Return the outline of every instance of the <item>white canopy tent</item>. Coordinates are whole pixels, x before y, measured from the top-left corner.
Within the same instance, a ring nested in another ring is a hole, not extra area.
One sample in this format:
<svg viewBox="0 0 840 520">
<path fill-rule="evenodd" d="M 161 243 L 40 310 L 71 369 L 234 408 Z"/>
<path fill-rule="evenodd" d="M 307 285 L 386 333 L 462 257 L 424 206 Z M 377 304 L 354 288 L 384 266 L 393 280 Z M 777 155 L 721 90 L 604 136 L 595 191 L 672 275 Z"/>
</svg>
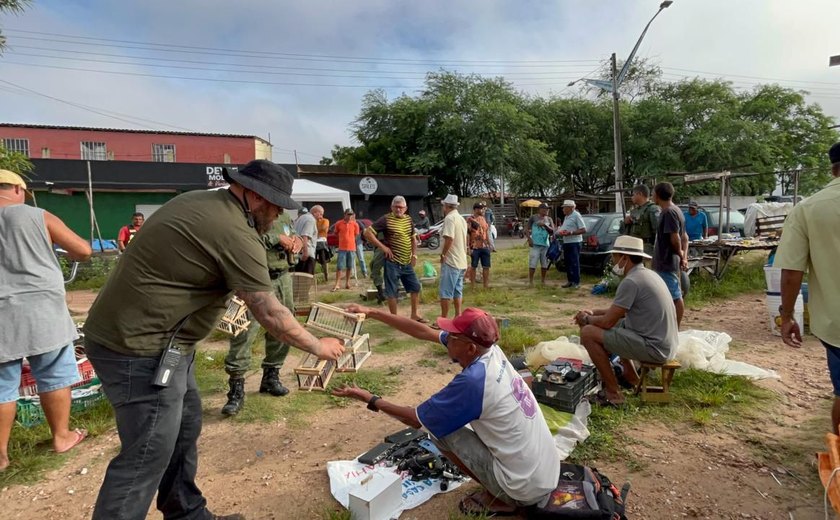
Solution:
<svg viewBox="0 0 840 520">
<path fill-rule="evenodd" d="M 292 198 L 305 206 L 328 202 L 340 202 L 343 210 L 351 208 L 350 195 L 348 191 L 343 190 L 317 183 L 313 181 L 305 179 L 294 179 Z"/>
<path fill-rule="evenodd" d="M 310 180 L 304 179 L 294 179 L 293 184 L 292 199 L 305 206 L 310 207 L 313 205 L 329 202 L 339 202 L 342 206 L 342 211 L 351 208 L 350 196 L 348 191 L 343 190 L 320 184 Z M 297 215 L 297 210 L 288 210 L 293 220 Z M 227 189 L 227 184 L 226 186 L 210 189 Z"/>
</svg>

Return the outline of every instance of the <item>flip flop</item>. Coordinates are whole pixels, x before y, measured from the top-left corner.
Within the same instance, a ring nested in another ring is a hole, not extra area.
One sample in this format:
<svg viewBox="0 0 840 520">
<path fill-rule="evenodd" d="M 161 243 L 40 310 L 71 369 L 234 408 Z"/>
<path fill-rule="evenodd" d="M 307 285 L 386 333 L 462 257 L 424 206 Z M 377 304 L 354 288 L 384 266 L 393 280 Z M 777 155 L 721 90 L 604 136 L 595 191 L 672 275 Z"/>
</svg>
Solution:
<svg viewBox="0 0 840 520">
<path fill-rule="evenodd" d="M 83 429 L 76 429 L 72 432 L 76 434 L 76 440 L 68 447 L 60 451 L 55 452 L 59 454 L 65 453 L 69 451 L 75 447 L 81 442 L 85 439 L 88 434 L 87 430 Z"/>
<path fill-rule="evenodd" d="M 333 288 L 332 288 L 330 292 L 334 293 L 339 291 L 339 288 L 335 287 Z"/>
<path fill-rule="evenodd" d="M 626 402 L 623 401 L 618 403 L 610 400 L 607 398 L 603 391 L 598 392 L 598 393 L 593 395 L 589 401 L 599 406 L 616 408 L 617 409 L 623 408 L 625 406 Z"/>
<path fill-rule="evenodd" d="M 481 493 L 480 490 L 467 495 L 461 499 L 458 506 L 461 513 L 468 516 L 477 516 L 483 518 L 487 518 L 499 516 L 514 516 L 518 513 L 516 509 L 508 510 L 509 509 L 499 510 L 494 510 L 484 504 L 477 498 Z"/>
<path fill-rule="evenodd" d="M 427 324 L 431 323 L 427 320 L 421 317 L 417 318 L 413 318 L 415 319 L 413 320 L 423 324 Z"/>
</svg>

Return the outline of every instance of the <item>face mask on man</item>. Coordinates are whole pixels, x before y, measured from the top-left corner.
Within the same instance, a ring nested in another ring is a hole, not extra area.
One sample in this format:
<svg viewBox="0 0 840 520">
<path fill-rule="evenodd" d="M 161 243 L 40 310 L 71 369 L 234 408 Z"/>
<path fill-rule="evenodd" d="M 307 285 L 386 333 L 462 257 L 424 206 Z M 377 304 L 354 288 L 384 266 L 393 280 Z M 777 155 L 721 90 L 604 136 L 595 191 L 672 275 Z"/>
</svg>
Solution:
<svg viewBox="0 0 840 520">
<path fill-rule="evenodd" d="M 620 263 L 615 263 L 612 268 L 612 272 L 616 275 L 620 277 L 623 277 L 625 273 L 625 267 L 621 266 Z"/>
</svg>

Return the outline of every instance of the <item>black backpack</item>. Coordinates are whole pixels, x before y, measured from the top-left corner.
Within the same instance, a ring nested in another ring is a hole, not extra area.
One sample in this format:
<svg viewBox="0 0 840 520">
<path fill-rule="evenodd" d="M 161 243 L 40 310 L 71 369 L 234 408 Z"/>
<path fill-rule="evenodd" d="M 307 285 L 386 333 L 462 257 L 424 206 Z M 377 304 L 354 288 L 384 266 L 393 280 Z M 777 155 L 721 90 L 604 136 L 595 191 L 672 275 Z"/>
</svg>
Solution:
<svg viewBox="0 0 840 520">
<path fill-rule="evenodd" d="M 620 491 L 609 479 L 594 468 L 575 464 L 561 463 L 561 470 L 557 488 L 552 492 L 547 504 L 542 507 L 534 506 L 528 510 L 528 517 L 533 519 L 576 520 L 588 519 L 595 520 L 627 520 L 625 514 L 625 502 L 630 486 L 627 482 Z"/>
</svg>

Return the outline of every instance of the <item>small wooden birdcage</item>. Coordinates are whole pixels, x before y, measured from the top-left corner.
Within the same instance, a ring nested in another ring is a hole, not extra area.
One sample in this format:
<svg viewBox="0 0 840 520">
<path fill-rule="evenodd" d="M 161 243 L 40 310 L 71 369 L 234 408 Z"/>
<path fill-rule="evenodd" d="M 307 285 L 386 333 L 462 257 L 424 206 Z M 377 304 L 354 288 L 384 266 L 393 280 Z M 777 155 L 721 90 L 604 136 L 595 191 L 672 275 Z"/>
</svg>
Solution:
<svg viewBox="0 0 840 520">
<path fill-rule="evenodd" d="M 311 274 L 302 272 L 292 272 L 293 290 L 293 298 L 296 315 L 305 316 L 309 314 L 311 303 L 311 293 L 312 289 L 316 284 L 315 276 Z"/>
<path fill-rule="evenodd" d="M 310 329 L 332 336 L 348 340 L 356 339 L 360 334 L 361 328 L 365 318 L 365 314 L 350 313 L 338 307 L 323 303 L 315 302 L 311 307 L 305 326 Z"/>
<path fill-rule="evenodd" d="M 302 360 L 299 366 L 294 369 L 300 389 L 310 391 L 314 390 L 325 391 L 330 379 L 334 373 L 336 368 L 336 362 L 331 360 L 324 360 L 318 359 L 314 354 L 307 354 Z"/>
<path fill-rule="evenodd" d="M 226 310 L 216 328 L 221 331 L 234 337 L 247 330 L 250 324 L 250 320 L 248 316 L 247 308 L 245 302 L 233 295 L 228 302 Z"/>
<path fill-rule="evenodd" d="M 370 347 L 369 334 L 366 333 L 352 340 L 345 340 L 345 351 L 338 362 L 336 371 L 341 372 L 356 372 L 371 354 L 372 352 Z"/>
</svg>

